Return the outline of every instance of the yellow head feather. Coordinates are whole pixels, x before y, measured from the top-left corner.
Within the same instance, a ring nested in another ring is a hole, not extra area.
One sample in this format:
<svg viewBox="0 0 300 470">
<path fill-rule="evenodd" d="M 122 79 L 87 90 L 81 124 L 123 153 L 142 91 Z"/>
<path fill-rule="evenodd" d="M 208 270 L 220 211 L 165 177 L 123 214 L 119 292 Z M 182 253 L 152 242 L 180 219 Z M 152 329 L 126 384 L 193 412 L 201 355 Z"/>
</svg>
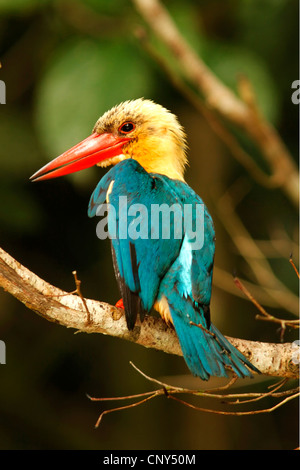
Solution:
<svg viewBox="0 0 300 470">
<path fill-rule="evenodd" d="M 146 171 L 162 174 L 174 179 L 183 180 L 185 166 L 187 162 L 186 151 L 186 137 L 183 129 L 174 115 L 166 109 L 150 100 L 140 99 L 124 102 L 108 111 L 98 120 L 94 128 L 94 132 L 101 134 L 106 132 L 110 132 L 116 135 L 120 134 L 120 127 L 125 122 L 130 122 L 134 124 L 134 129 L 126 135 L 131 139 L 123 148 L 122 155 L 113 158 L 104 164 L 115 164 L 125 158 L 134 158 L 144 167 Z"/>
</svg>

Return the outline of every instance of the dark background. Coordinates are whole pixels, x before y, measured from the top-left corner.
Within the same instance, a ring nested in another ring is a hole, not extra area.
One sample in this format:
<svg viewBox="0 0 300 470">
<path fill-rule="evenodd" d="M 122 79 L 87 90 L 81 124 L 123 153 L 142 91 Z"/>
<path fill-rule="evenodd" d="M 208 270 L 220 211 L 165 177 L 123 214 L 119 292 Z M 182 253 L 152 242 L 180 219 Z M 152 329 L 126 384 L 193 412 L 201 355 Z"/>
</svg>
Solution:
<svg viewBox="0 0 300 470">
<path fill-rule="evenodd" d="M 131 2 L 97 0 L 75 1 L 1 0 L 0 5 L 0 79 L 6 81 L 7 104 L 0 107 L 0 245 L 19 261 L 47 281 L 67 291 L 74 290 L 72 271 L 76 268 L 85 297 L 115 303 L 119 297 L 111 262 L 109 242 L 97 240 L 95 230 L 97 221 L 88 219 L 87 206 L 91 192 L 105 171 L 96 168 L 45 183 L 29 183 L 29 177 L 48 161 L 90 134 L 96 120 L 103 112 L 122 101 L 143 96 L 160 103 L 173 111 L 187 130 L 191 162 L 185 179 L 204 199 L 215 221 L 217 236 L 216 265 L 230 273 L 236 273 L 251 280 L 251 274 L 226 232 L 216 208 L 218 197 L 235 181 L 246 191 L 237 209 L 244 224 L 254 238 L 266 240 L 284 232 L 287 241 L 270 261 L 278 278 L 297 294 L 297 279 L 288 261 L 291 251 L 297 264 L 297 211 L 280 190 L 268 190 L 259 186 L 233 158 L 202 117 L 170 83 L 162 70 L 143 48 L 133 31 L 143 23 Z M 49 323 L 27 309 L 1 289 L 0 296 L 0 339 L 6 342 L 7 364 L 0 367 L 0 449 L 292 449 L 298 446 L 298 408 L 295 400 L 273 413 L 241 417 L 229 417 L 195 411 L 162 397 L 139 407 L 105 416 L 99 429 L 95 430 L 94 425 L 100 412 L 121 403 L 99 404 L 90 402 L 86 396 L 123 396 L 150 390 L 153 386 L 128 365 L 131 360 L 147 374 L 170 383 L 201 388 L 203 383 L 191 377 L 182 359 L 98 334 L 88 335 Z M 298 109 L 291 101 L 291 83 L 298 78 L 298 1 L 180 1 L 164 2 L 184 36 L 223 82 L 235 89 L 238 73 L 246 74 L 253 84 L 260 108 L 269 121 L 275 125 L 296 161 L 298 154 Z M 214 323 L 227 335 L 256 340 L 278 342 L 280 335 L 277 325 L 255 321 L 256 309 L 248 302 L 215 286 L 213 290 L 212 315 Z M 262 377 L 250 383 L 251 390 L 264 391 L 275 380 Z M 262 168 L 268 168 L 250 142 L 243 143 Z M 249 381 L 240 383 L 232 391 L 249 391 Z M 272 406 L 275 402 L 271 399 L 251 407 L 255 409 Z M 294 331 L 286 331 L 284 341 L 292 341 L 297 337 Z M 282 318 L 287 312 L 270 308 L 270 312 Z M 198 400 L 198 406 L 213 407 L 217 405 Z"/>
</svg>

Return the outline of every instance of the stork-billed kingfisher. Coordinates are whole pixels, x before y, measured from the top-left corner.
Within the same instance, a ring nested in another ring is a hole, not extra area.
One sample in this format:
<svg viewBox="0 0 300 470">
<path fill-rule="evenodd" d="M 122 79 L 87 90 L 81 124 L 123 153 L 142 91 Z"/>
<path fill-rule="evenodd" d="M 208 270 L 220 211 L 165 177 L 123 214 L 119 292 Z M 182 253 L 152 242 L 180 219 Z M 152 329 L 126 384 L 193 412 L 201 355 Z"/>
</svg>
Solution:
<svg viewBox="0 0 300 470">
<path fill-rule="evenodd" d="M 92 218 L 103 203 L 108 203 L 108 230 L 111 240 L 113 264 L 123 303 L 128 329 L 133 330 L 138 314 L 141 320 L 154 308 L 168 324 L 174 325 L 186 363 L 193 374 L 206 381 L 211 376 L 228 376 L 228 371 L 232 371 L 239 377 L 252 377 L 251 371 L 259 372 L 218 330 L 210 321 L 210 306 L 215 244 L 215 233 L 212 219 L 201 199 L 184 181 L 184 170 L 187 162 L 185 133 L 175 116 L 165 108 L 145 98 L 124 102 L 108 111 L 98 119 L 91 135 L 43 167 L 31 177 L 35 181 L 57 177 L 96 165 L 103 167 L 113 165 L 112 169 L 100 180 L 90 199 L 88 214 Z M 152 236 L 155 229 L 162 229 L 162 218 L 157 219 L 159 227 L 145 224 L 144 236 L 134 236 L 130 230 L 135 221 L 130 212 L 134 205 L 145 208 L 140 223 L 145 221 L 153 207 L 160 207 L 164 204 L 182 209 L 183 230 L 175 233 L 175 215 L 169 218 L 169 237 Z M 188 230 L 187 217 L 184 207 L 202 207 L 202 213 L 193 210 L 188 214 L 197 231 Z M 120 204 L 122 197 L 127 199 L 126 214 Z M 195 247 L 192 236 L 198 236 L 203 241 Z M 125 237 L 118 229 L 124 222 L 127 229 Z"/>
</svg>

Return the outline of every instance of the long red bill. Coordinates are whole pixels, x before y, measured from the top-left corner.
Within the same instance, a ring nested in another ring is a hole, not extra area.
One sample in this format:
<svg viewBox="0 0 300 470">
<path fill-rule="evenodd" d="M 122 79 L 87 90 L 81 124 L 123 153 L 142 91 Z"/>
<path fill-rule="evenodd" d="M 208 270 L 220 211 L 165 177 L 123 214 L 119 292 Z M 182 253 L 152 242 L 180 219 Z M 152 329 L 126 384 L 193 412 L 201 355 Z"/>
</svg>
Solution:
<svg viewBox="0 0 300 470">
<path fill-rule="evenodd" d="M 35 181 L 53 178 L 76 172 L 90 167 L 100 162 L 121 154 L 123 145 L 131 139 L 128 138 L 115 136 L 110 133 L 99 134 L 94 133 L 82 141 L 47 164 L 31 176 L 31 180 Z"/>
</svg>

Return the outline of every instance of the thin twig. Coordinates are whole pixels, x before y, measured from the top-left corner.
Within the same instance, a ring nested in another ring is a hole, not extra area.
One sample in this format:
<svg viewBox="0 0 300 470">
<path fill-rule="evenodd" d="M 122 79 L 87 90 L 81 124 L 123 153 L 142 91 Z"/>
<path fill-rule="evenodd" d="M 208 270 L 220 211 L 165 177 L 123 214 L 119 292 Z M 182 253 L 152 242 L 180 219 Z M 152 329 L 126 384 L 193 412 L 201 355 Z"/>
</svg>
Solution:
<svg viewBox="0 0 300 470">
<path fill-rule="evenodd" d="M 111 401 L 126 400 L 148 396 L 153 394 L 153 391 L 149 391 L 151 392 L 145 392 L 137 394 L 124 396 L 118 397 L 93 397 L 88 394 L 86 394 L 87 398 L 92 401 L 97 402 Z"/>
<path fill-rule="evenodd" d="M 257 280 L 258 284 L 262 287 L 268 287 L 268 294 L 272 295 L 277 304 L 286 310 L 298 316 L 299 308 L 299 299 L 295 294 L 276 277 L 268 261 L 263 253 L 253 239 L 234 209 L 234 205 L 232 200 L 230 188 L 218 199 L 217 208 L 222 222 L 225 228 L 239 252 L 243 257 L 249 266 Z"/>
<path fill-rule="evenodd" d="M 291 320 L 281 319 L 277 318 L 272 315 L 271 315 L 264 309 L 243 284 L 236 276 L 234 280 L 235 285 L 240 289 L 257 308 L 261 313 L 263 315 L 257 315 L 256 318 L 260 320 L 270 321 L 275 323 L 279 323 L 281 327 L 281 331 L 284 332 L 287 326 L 294 328 L 299 328 L 300 324 L 300 320 Z"/>
<path fill-rule="evenodd" d="M 163 395 L 195 410 L 200 411 L 217 414 L 238 416 L 267 413 L 272 412 L 289 401 L 299 396 L 299 387 L 282 391 L 278 391 L 287 383 L 287 379 L 281 380 L 269 388 L 269 392 L 228 393 L 224 393 L 224 388 L 222 394 L 213 392 L 220 389 L 204 390 L 192 390 L 179 387 L 171 386 L 147 375 L 131 362 L 130 363 L 136 371 L 149 381 L 163 387 L 154 391 L 120 397 L 110 398 L 94 398 L 88 397 L 93 401 L 115 401 L 144 398 L 131 404 L 106 410 L 101 413 L 94 427 L 98 427 L 104 415 L 116 411 L 120 411 L 138 406 L 156 397 Z M 199 398 L 207 398 L 220 400 L 222 404 L 238 406 L 260 401 L 266 398 L 283 398 L 281 401 L 272 407 L 258 410 L 246 411 L 226 411 L 209 408 L 200 407 L 190 403 L 174 395 L 185 394 Z M 233 384 L 232 380 L 228 385 Z"/>
<path fill-rule="evenodd" d="M 259 410 L 245 411 L 234 411 L 236 412 L 228 411 L 216 410 L 205 408 L 199 407 L 176 397 L 169 393 L 169 398 L 170 398 L 182 404 L 195 410 L 200 411 L 216 414 L 236 416 L 254 415 L 273 412 L 274 411 L 285 404 L 289 401 L 296 398 L 300 396 L 299 391 L 293 395 L 287 397 L 272 407 L 264 409 Z"/>
<path fill-rule="evenodd" d="M 95 427 L 96 428 L 98 428 L 102 419 L 105 414 L 108 414 L 116 411 L 120 411 L 138 406 L 154 398 L 159 395 L 155 392 L 152 392 L 152 394 L 146 398 L 142 400 L 128 405 L 124 405 L 124 406 L 111 409 L 103 411 L 100 415 L 96 422 Z"/>
<path fill-rule="evenodd" d="M 298 278 L 300 279 L 300 277 L 299 272 L 294 263 L 292 257 L 290 257 L 289 261 L 296 273 Z"/>
<path fill-rule="evenodd" d="M 77 272 L 74 270 L 72 273 L 74 277 L 76 287 L 76 291 L 75 291 L 82 301 L 87 314 L 87 325 L 91 324 L 91 315 L 87 306 L 87 305 L 86 301 L 81 292 L 81 280 L 79 280 L 77 276 Z"/>
<path fill-rule="evenodd" d="M 280 380 L 279 383 L 275 384 L 274 386 L 269 392 L 258 394 L 258 396 L 247 399 L 243 399 L 242 404 L 248 403 L 252 403 L 258 401 L 265 398 L 269 396 L 275 396 L 275 392 L 281 388 L 287 381 L 287 379 L 283 380 L 285 381 Z M 237 398 L 236 401 L 226 401 L 227 404 L 235 405 L 236 404 L 240 404 L 241 402 L 239 398 Z M 283 392 L 279 393 L 281 397 L 283 394 L 291 394 L 290 390 Z"/>
<path fill-rule="evenodd" d="M 232 273 L 230 273 L 216 265 L 214 267 L 214 285 L 219 288 L 229 293 L 229 294 L 244 298 L 244 294 L 238 289 L 237 290 L 233 281 Z M 244 279 L 241 280 L 247 288 L 250 289 L 260 303 L 265 306 L 273 308 L 278 308 L 278 302 L 274 298 L 273 293 L 274 289 L 269 288 L 264 286 L 264 287 Z"/>
<path fill-rule="evenodd" d="M 131 361 L 130 360 L 130 365 L 140 374 L 145 378 L 150 381 L 161 386 L 165 389 L 167 389 L 171 388 L 174 390 L 182 391 L 185 390 L 180 387 L 174 387 L 166 384 L 162 382 L 147 375 L 142 371 Z"/>
</svg>

